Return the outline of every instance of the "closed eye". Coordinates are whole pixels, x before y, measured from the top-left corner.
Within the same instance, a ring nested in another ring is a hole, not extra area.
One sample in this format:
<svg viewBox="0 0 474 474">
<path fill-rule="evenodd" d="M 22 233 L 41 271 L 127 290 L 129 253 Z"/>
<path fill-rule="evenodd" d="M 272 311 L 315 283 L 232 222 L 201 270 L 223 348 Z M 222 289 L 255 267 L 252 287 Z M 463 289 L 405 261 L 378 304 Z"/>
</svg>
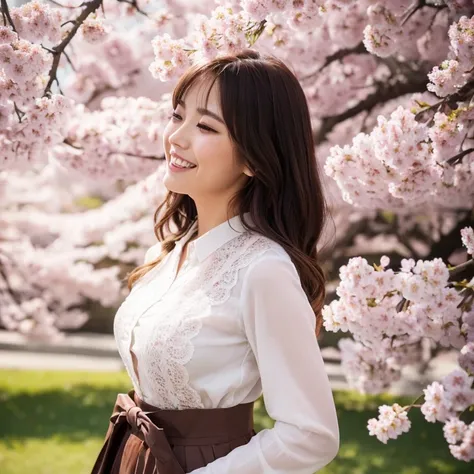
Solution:
<svg viewBox="0 0 474 474">
<path fill-rule="evenodd" d="M 207 132 L 212 132 L 217 133 L 216 130 L 215 130 L 208 126 L 204 124 L 199 123 L 198 122 L 197 127 Z M 171 115 L 170 119 L 174 121 L 180 121 L 182 120 L 182 116 L 178 114 L 175 112 L 174 111 Z"/>
<path fill-rule="evenodd" d="M 215 132 L 217 131 L 211 128 L 206 125 L 202 124 L 197 124 L 198 128 L 200 128 L 205 131 L 217 133 Z"/>
</svg>

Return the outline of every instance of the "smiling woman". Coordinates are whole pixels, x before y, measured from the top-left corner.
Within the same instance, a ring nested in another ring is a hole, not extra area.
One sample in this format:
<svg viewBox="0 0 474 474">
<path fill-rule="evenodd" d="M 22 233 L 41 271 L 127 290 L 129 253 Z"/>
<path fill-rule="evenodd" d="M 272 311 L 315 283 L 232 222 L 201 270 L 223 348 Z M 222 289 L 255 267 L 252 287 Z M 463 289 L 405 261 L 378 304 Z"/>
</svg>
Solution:
<svg viewBox="0 0 474 474">
<path fill-rule="evenodd" d="M 168 167 L 163 181 L 169 191 L 190 196 L 198 207 L 207 207 L 213 202 L 222 202 L 222 209 L 243 186 L 252 174 L 238 156 L 222 115 L 219 84 L 207 78 L 203 78 L 189 86 L 188 91 L 176 89 L 174 100 L 174 110 L 170 121 L 164 132 L 164 146 Z"/>
<path fill-rule="evenodd" d="M 155 215 L 155 233 L 159 242 L 148 250 L 144 265 L 135 269 L 129 277 L 130 293 L 115 316 L 114 332 L 120 354 L 133 384 L 133 391 L 118 396 L 105 442 L 94 468 L 93 474 L 265 474 L 312 474 L 330 462 L 338 452 L 339 434 L 335 406 L 316 335 L 319 329 L 325 292 L 324 277 L 319 264 L 317 245 L 325 222 L 326 208 L 315 159 L 310 118 L 304 93 L 294 74 L 278 59 L 249 51 L 194 66 L 181 78 L 173 94 L 173 111 L 163 137 L 167 166 L 164 183 L 169 192 Z M 263 392 L 268 413 L 275 421 L 274 427 L 255 433 L 253 426 L 253 404 Z"/>
</svg>

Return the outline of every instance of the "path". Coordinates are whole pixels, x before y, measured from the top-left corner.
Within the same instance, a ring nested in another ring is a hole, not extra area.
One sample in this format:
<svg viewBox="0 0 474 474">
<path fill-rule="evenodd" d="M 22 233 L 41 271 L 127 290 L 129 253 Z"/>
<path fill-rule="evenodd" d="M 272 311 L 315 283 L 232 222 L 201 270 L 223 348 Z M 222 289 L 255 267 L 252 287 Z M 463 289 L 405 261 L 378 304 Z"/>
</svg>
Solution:
<svg viewBox="0 0 474 474">
<path fill-rule="evenodd" d="M 125 369 L 118 355 L 114 339 L 112 335 L 86 334 L 82 333 L 67 336 L 63 339 L 53 344 L 27 341 L 25 337 L 16 333 L 0 330 L 0 369 L 61 370 L 94 371 L 120 371 Z M 422 378 L 414 370 L 406 369 L 402 380 L 393 387 L 390 393 L 397 394 L 418 395 L 425 386 L 433 380 L 438 380 L 456 367 L 456 352 L 451 352 L 438 357 L 432 364 L 431 370 Z M 323 348 L 322 351 L 327 371 L 333 390 L 347 389 L 348 387 L 339 362 L 339 355 L 337 350 L 333 348 Z"/>
</svg>

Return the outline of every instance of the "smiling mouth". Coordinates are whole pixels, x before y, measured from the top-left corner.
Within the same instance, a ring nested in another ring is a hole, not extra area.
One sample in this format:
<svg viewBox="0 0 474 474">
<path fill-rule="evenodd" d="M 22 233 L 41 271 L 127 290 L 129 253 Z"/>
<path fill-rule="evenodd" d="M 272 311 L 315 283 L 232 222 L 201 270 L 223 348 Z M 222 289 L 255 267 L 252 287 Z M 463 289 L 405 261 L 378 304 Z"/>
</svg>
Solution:
<svg viewBox="0 0 474 474">
<path fill-rule="evenodd" d="M 175 156 L 171 156 L 170 161 L 169 159 L 170 166 L 180 169 L 192 169 L 197 167 L 193 164 L 181 158 L 179 158 Z"/>
</svg>

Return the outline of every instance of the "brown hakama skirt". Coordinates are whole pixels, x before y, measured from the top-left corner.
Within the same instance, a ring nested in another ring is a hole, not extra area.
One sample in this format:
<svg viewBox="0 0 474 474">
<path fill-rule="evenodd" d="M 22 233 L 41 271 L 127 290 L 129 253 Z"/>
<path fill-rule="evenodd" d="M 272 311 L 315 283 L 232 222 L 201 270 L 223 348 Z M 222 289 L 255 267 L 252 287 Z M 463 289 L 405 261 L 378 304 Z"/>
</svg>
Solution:
<svg viewBox="0 0 474 474">
<path fill-rule="evenodd" d="M 216 459 L 224 456 L 237 447 L 248 443 L 255 433 L 253 426 L 253 403 L 243 404 L 228 408 L 206 409 L 162 410 L 143 402 L 132 389 L 128 394 L 118 394 L 104 443 L 96 461 L 91 474 L 183 474 L 204 466 Z"/>
</svg>

